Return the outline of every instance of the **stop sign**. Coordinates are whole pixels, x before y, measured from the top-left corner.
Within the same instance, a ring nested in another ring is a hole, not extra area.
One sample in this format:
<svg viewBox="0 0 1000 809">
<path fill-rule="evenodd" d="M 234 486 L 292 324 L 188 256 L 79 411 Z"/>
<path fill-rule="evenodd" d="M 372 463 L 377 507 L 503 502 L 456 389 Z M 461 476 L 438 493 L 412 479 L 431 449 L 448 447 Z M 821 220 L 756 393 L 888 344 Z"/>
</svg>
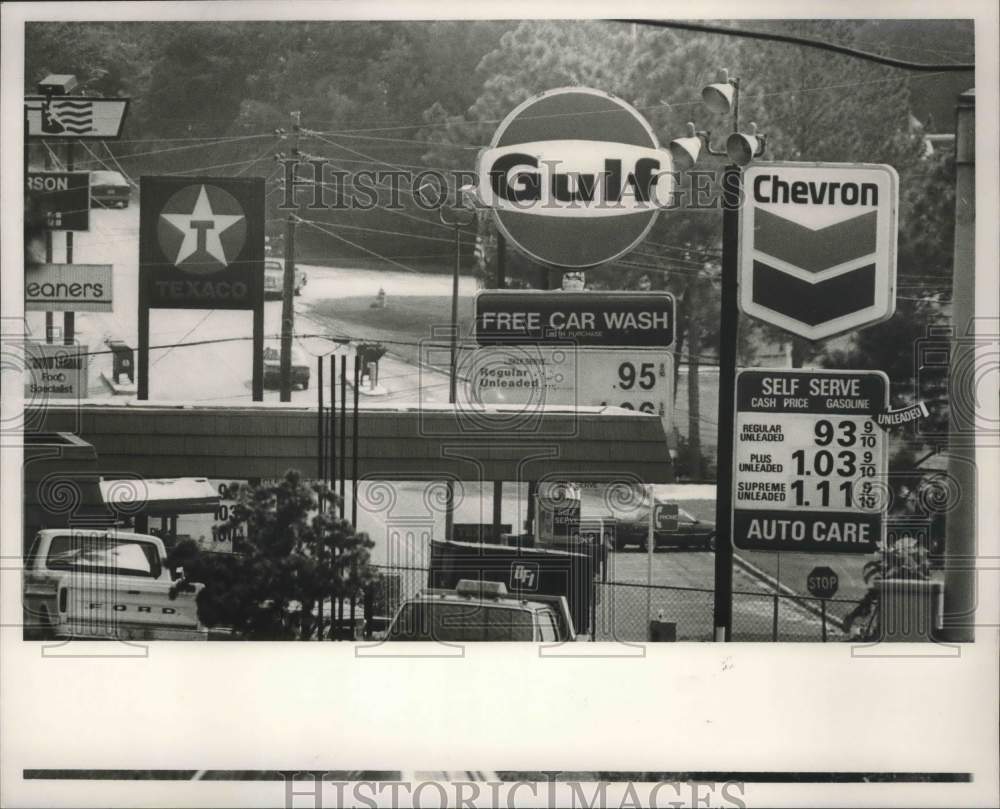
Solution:
<svg viewBox="0 0 1000 809">
<path fill-rule="evenodd" d="M 477 190 L 483 205 L 493 209 L 499 229 L 515 245 L 538 262 L 560 268 L 575 269 L 591 267 L 619 257 L 637 245 L 651 228 L 660 208 L 670 205 L 673 189 L 672 163 L 669 151 L 661 150 L 651 126 L 635 109 L 622 100 L 598 90 L 574 87 L 552 90 L 530 98 L 512 111 L 498 127 L 489 147 L 480 152 L 477 164 Z"/>
<path fill-rule="evenodd" d="M 806 580 L 807 588 L 810 594 L 816 597 L 824 599 L 832 598 L 836 594 L 839 584 L 839 578 L 836 572 L 830 568 L 825 566 L 817 566 L 808 575 Z"/>
</svg>

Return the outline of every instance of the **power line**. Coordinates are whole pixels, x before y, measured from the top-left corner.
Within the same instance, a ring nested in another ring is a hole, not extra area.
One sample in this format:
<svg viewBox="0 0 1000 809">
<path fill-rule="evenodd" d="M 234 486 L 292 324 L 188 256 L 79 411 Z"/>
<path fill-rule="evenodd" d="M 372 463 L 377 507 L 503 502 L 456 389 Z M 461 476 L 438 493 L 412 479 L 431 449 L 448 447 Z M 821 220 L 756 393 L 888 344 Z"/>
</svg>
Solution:
<svg viewBox="0 0 1000 809">
<path fill-rule="evenodd" d="M 783 34 L 705 24 L 645 19 L 612 19 L 611 22 L 645 25 L 652 27 L 674 29 L 717 34 L 735 37 L 793 44 L 845 55 L 884 65 L 910 70 L 928 72 L 970 72 L 975 70 L 975 65 L 971 63 L 957 63 L 933 64 L 910 62 L 856 49 L 851 47 L 795 35 Z"/>
</svg>

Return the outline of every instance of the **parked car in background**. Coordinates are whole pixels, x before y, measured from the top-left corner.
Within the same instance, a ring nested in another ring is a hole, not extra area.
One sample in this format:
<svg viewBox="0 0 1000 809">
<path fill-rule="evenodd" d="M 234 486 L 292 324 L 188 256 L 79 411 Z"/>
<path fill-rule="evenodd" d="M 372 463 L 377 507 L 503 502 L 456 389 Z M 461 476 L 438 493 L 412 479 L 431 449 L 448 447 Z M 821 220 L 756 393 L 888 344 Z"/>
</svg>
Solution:
<svg viewBox="0 0 1000 809">
<path fill-rule="evenodd" d="M 716 527 L 714 522 L 700 519 L 692 515 L 683 508 L 678 508 L 678 517 L 676 530 L 654 530 L 654 550 L 671 546 L 708 550 L 714 550 L 715 544 Z M 648 550 L 648 509 L 640 508 L 629 514 L 628 518 L 620 518 L 614 546 L 616 550 L 623 550 L 628 546 L 636 546 L 643 551 Z M 658 498 L 657 503 L 667 504 Z"/>
<path fill-rule="evenodd" d="M 284 261 L 274 258 L 265 258 L 264 289 L 265 298 L 281 298 L 283 293 L 284 273 Z M 294 284 L 293 289 L 294 295 L 298 296 L 307 282 L 307 274 L 296 266 L 294 274 Z"/>
<path fill-rule="evenodd" d="M 127 180 L 119 171 L 91 171 L 90 181 L 91 207 L 103 207 L 108 208 L 113 207 L 126 208 L 130 202 L 131 189 Z"/>
<path fill-rule="evenodd" d="M 424 590 L 401 605 L 388 629 L 387 641 L 426 641 L 461 642 L 484 641 L 558 642 L 576 640 L 573 624 L 565 597 L 536 594 L 510 596 L 503 582 L 462 579 L 454 590 L 433 588 Z"/>
<path fill-rule="evenodd" d="M 164 543 L 158 537 L 113 529 L 93 529 L 68 528 L 42 530 L 36 536 L 25 559 L 23 593 L 25 639 L 205 640 L 208 636 L 198 620 L 196 598 L 203 584 L 175 585 L 165 561 Z"/>
<path fill-rule="evenodd" d="M 293 386 L 299 385 L 304 391 L 309 388 L 312 364 L 308 355 L 297 345 L 292 343 L 291 382 Z M 280 386 L 280 343 L 264 345 L 264 370 L 263 383 L 265 388 L 276 388 Z"/>
</svg>

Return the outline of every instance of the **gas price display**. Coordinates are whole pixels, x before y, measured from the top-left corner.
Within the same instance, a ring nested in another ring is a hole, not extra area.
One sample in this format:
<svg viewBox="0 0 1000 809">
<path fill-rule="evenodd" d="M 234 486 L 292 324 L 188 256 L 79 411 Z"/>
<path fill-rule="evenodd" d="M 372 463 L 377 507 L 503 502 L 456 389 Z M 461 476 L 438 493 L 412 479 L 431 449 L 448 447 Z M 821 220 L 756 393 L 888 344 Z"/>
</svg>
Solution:
<svg viewBox="0 0 1000 809">
<path fill-rule="evenodd" d="M 753 370 L 741 371 L 737 379 L 733 490 L 733 537 L 736 547 L 747 549 L 864 553 L 872 552 L 883 533 L 884 484 L 887 467 L 887 437 L 874 417 L 888 405 L 888 380 L 884 373 L 871 371 Z"/>
<path fill-rule="evenodd" d="M 549 345 L 545 346 L 491 346 L 478 349 L 463 363 L 462 376 L 468 379 L 468 398 L 474 404 L 531 405 L 614 406 L 658 415 L 669 432 L 673 402 L 673 355 L 666 349 L 635 348 L 607 349 Z"/>
</svg>

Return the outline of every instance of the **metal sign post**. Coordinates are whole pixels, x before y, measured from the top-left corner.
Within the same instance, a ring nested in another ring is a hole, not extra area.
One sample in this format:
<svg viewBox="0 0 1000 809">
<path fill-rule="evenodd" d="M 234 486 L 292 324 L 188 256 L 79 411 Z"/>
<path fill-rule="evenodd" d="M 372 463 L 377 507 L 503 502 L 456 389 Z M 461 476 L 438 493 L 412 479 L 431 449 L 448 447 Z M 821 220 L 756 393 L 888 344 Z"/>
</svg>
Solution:
<svg viewBox="0 0 1000 809">
<path fill-rule="evenodd" d="M 647 617 L 646 626 L 649 627 L 652 620 L 652 611 L 653 563 L 655 548 L 655 525 L 656 515 L 654 491 L 652 485 L 647 485 L 644 490 L 649 502 L 647 518 L 647 566 L 646 609 Z"/>
<path fill-rule="evenodd" d="M 730 641 L 732 636 L 732 605 L 733 557 L 731 513 L 732 505 L 733 443 L 736 367 L 739 324 L 738 289 L 739 209 L 741 193 L 741 172 L 737 165 L 727 165 L 723 174 L 723 228 L 720 329 L 716 517 L 717 534 L 715 556 L 714 622 L 714 641 Z"/>
</svg>

